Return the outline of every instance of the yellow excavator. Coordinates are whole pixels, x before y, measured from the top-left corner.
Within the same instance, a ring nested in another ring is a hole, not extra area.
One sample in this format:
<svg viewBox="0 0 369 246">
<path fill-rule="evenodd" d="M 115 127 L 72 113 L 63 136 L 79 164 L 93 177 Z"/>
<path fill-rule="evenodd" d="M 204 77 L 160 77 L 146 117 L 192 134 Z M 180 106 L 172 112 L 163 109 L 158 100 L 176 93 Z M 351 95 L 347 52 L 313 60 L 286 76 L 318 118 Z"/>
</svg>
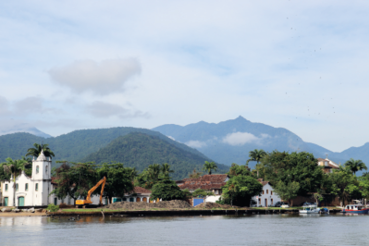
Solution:
<svg viewBox="0 0 369 246">
<path fill-rule="evenodd" d="M 88 196 L 87 194 L 86 200 L 76 200 L 76 204 L 77 206 L 81 206 L 81 205 L 85 206 L 89 204 L 93 204 L 92 203 L 91 199 L 90 201 L 91 195 L 102 183 L 100 198 L 100 200 L 99 205 L 101 206 L 102 205 L 102 201 L 103 193 L 106 182 L 106 178 L 104 175 L 104 178 L 100 180 L 97 184 L 88 191 Z"/>
</svg>

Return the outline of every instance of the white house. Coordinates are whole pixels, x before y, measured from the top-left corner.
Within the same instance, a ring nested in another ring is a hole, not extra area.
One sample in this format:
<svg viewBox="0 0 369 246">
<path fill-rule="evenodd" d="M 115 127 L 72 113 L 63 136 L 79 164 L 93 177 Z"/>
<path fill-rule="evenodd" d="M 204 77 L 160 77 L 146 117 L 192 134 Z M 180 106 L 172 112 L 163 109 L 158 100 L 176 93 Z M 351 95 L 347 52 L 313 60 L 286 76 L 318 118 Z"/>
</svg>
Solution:
<svg viewBox="0 0 369 246">
<path fill-rule="evenodd" d="M 263 186 L 263 189 L 261 194 L 252 198 L 256 204 L 257 206 L 261 206 L 266 207 L 272 206 L 276 203 L 281 201 L 281 198 L 275 193 L 273 188 L 270 184 L 269 181 L 262 181 L 260 178 L 259 181 Z"/>
</svg>

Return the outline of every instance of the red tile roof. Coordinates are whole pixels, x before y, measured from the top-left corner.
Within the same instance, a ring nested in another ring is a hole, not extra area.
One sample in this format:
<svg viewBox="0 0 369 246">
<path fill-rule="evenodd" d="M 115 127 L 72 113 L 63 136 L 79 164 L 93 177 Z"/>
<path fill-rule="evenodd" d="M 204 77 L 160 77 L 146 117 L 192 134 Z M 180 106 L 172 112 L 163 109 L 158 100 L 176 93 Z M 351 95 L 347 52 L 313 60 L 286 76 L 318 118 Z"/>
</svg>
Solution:
<svg viewBox="0 0 369 246">
<path fill-rule="evenodd" d="M 183 178 L 184 183 L 179 185 L 180 189 L 186 189 L 192 190 L 201 189 L 206 190 L 219 189 L 226 184 L 226 180 L 228 176 L 225 174 L 215 174 L 213 175 L 205 175 L 199 178 L 193 179 L 188 178 L 184 179 Z"/>
<path fill-rule="evenodd" d="M 151 193 L 151 191 L 143 188 L 141 187 L 135 186 L 133 191 L 136 193 Z"/>
</svg>

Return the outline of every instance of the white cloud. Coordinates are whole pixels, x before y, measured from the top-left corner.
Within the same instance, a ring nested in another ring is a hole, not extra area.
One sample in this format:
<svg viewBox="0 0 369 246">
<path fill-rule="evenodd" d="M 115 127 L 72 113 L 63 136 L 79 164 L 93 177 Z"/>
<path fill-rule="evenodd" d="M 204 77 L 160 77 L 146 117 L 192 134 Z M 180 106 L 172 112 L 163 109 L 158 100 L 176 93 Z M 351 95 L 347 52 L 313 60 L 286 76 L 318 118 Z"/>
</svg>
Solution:
<svg viewBox="0 0 369 246">
<path fill-rule="evenodd" d="M 175 141 L 175 138 L 171 136 L 166 136 L 169 138 Z"/>
<path fill-rule="evenodd" d="M 205 142 L 194 140 L 192 140 L 185 143 L 185 144 L 189 146 L 189 147 L 196 148 L 201 148 L 206 146 L 207 144 Z"/>
<path fill-rule="evenodd" d="M 48 72 L 52 79 L 56 82 L 64 86 L 71 88 L 74 92 L 78 93 L 87 91 L 91 91 L 96 94 L 105 95 L 124 90 L 123 86 L 132 76 L 140 74 L 141 70 L 141 67 L 139 63 L 136 59 L 131 58 L 129 59 L 115 59 L 105 60 L 98 62 L 91 60 L 82 60 L 73 62 L 73 63 L 63 67 L 50 69 Z"/>
<path fill-rule="evenodd" d="M 236 133 L 231 133 L 227 135 L 223 139 L 222 141 L 227 144 L 235 146 L 239 145 L 243 145 L 247 143 L 256 142 L 260 140 L 261 139 L 257 137 L 250 133 L 244 132 L 234 132 Z"/>
</svg>

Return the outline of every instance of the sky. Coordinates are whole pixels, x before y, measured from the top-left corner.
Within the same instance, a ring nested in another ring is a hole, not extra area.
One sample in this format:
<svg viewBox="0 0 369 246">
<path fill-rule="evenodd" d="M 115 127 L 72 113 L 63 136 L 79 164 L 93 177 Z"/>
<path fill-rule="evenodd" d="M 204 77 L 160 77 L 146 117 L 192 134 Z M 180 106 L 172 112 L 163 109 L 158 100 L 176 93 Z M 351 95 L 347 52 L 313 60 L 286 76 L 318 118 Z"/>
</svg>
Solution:
<svg viewBox="0 0 369 246">
<path fill-rule="evenodd" d="M 151 128 L 165 124 L 185 125 L 202 121 L 216 123 L 242 116 L 251 121 L 288 129 L 298 135 L 305 141 L 318 144 L 332 151 L 341 151 L 352 146 L 360 146 L 369 141 L 369 107 L 367 94 L 369 90 L 369 44 L 369 2 L 359 0 L 345 1 L 335 0 L 317 1 L 278 0 L 264 1 L 190 1 L 115 1 L 111 0 L 99 1 L 90 0 L 58 1 L 21 0 L 17 1 L 1 1 L 0 6 L 0 132 L 30 127 L 35 127 L 53 137 L 79 129 L 102 128 L 124 126 Z"/>
</svg>

